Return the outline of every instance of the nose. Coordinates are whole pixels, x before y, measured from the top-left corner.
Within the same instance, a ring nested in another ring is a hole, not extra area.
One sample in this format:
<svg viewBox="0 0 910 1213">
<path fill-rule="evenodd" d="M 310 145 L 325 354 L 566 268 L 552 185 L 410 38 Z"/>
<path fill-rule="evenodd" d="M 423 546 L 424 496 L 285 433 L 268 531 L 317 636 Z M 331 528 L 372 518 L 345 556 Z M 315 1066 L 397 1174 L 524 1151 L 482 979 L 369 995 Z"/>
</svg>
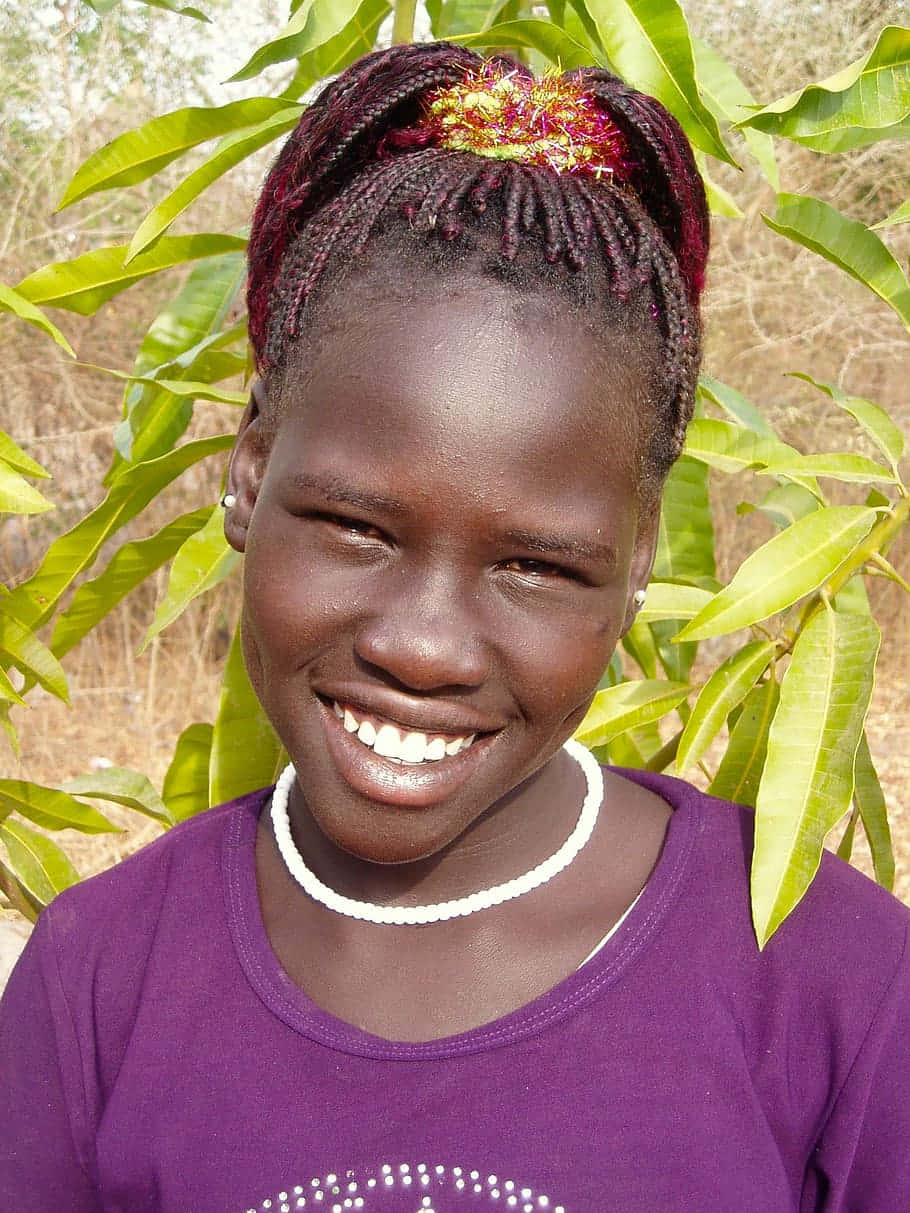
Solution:
<svg viewBox="0 0 910 1213">
<path fill-rule="evenodd" d="M 437 571 L 397 579 L 396 586 L 383 592 L 379 601 L 374 600 L 356 635 L 355 650 L 358 656 L 410 690 L 425 692 L 450 687 L 478 687 L 488 675 L 489 656 L 483 633 L 477 594 L 454 584 L 455 579 Z"/>
</svg>

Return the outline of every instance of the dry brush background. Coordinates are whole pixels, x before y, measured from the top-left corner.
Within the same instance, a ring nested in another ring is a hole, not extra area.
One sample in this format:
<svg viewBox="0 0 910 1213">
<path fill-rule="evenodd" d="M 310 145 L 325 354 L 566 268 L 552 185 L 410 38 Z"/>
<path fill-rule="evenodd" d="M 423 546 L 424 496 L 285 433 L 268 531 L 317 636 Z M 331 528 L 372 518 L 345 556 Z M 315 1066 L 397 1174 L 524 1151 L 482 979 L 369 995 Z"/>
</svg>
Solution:
<svg viewBox="0 0 910 1213">
<path fill-rule="evenodd" d="M 0 82 L 0 281 L 11 283 L 48 261 L 129 239 L 141 216 L 185 170 L 183 163 L 125 194 L 102 194 L 56 216 L 52 209 L 83 156 L 118 133 L 170 108 L 213 94 L 210 52 L 191 54 L 183 43 L 187 22 L 156 11 L 100 24 L 74 0 L 46 4 L 46 27 L 0 0 L 0 50 L 13 69 Z M 862 287 L 765 228 L 760 213 L 773 205 L 770 189 L 748 170 L 722 176 L 746 218 L 717 220 L 706 305 L 709 373 L 740 389 L 764 410 L 786 440 L 801 450 L 844 449 L 862 444 L 846 418 L 786 371 L 800 370 L 881 403 L 910 434 L 910 348 L 899 322 Z M 159 787 L 179 731 L 193 720 L 213 719 L 223 659 L 238 607 L 237 581 L 216 589 L 138 654 L 164 575 L 132 596 L 64 660 L 73 697 L 70 709 L 36 689 L 30 711 L 18 713 L 22 755 L 2 749 L 1 773 L 53 784 L 103 762 L 145 771 Z M 118 381 L 74 366 L 45 338 L 7 315 L 0 318 L 0 425 L 54 476 L 46 491 L 58 508 L 48 516 L 5 518 L 0 529 L 0 581 L 13 585 L 33 571 L 48 543 L 100 499 L 122 397 Z M 768 5 L 708 0 L 686 8 L 696 30 L 733 62 L 758 97 L 766 101 L 848 63 L 869 49 L 878 30 L 890 21 L 907 23 L 908 5 L 862 0 L 819 4 L 790 0 Z M 904 657 L 910 645 L 910 604 L 898 587 L 877 578 L 869 589 L 883 632 L 883 657 L 869 721 L 870 743 L 893 814 L 898 865 L 897 893 L 910 901 L 910 695 Z M 906 147 L 894 142 L 844 156 L 820 157 L 794 145 L 781 147 L 782 187 L 822 196 L 855 218 L 878 219 L 910 194 Z M 62 316 L 63 327 L 83 361 L 129 370 L 142 333 L 177 282 L 163 275 L 120 296 L 93 318 Z M 245 163 L 195 204 L 176 230 L 236 230 L 246 223 L 264 163 Z M 716 481 L 719 575 L 726 579 L 753 545 L 760 516 L 736 514 L 738 500 L 759 495 L 748 482 L 723 478 Z M 149 534 L 179 512 L 218 498 L 220 467 L 197 465 L 115 540 L 119 543 Z M 113 811 L 128 828 L 120 836 L 71 837 L 67 849 L 84 875 L 106 866 L 158 832 L 155 824 Z M 228 68 L 239 65 L 253 39 L 237 27 L 238 16 L 278 26 L 267 9 L 231 9 L 226 0 L 218 11 Z M 230 408 L 199 402 L 190 436 L 200 436 L 231 424 Z M 892 250 L 906 263 L 910 234 L 905 226 L 888 235 Z M 905 577 L 910 577 L 910 545 L 904 543 L 891 557 Z"/>
</svg>

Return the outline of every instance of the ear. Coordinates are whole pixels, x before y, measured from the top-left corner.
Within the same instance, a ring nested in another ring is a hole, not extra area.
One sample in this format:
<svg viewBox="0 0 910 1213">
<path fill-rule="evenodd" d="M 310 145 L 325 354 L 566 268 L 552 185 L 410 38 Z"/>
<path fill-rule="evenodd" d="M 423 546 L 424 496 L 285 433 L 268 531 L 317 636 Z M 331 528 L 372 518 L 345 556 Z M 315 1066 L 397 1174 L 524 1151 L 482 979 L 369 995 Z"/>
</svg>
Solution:
<svg viewBox="0 0 910 1213">
<path fill-rule="evenodd" d="M 242 416 L 228 466 L 225 494 L 234 497 L 233 503 L 225 510 L 224 532 L 228 543 L 241 554 L 245 549 L 249 523 L 266 469 L 271 443 L 265 428 L 265 415 L 267 411 L 267 393 L 265 383 L 257 379 L 252 385 L 250 398 Z"/>
<path fill-rule="evenodd" d="M 628 631 L 635 619 L 641 604 L 635 601 L 635 594 L 646 589 L 655 559 L 660 517 L 660 496 L 658 495 L 656 503 L 648 508 L 642 508 L 631 568 L 622 631 L 623 635 Z"/>
</svg>

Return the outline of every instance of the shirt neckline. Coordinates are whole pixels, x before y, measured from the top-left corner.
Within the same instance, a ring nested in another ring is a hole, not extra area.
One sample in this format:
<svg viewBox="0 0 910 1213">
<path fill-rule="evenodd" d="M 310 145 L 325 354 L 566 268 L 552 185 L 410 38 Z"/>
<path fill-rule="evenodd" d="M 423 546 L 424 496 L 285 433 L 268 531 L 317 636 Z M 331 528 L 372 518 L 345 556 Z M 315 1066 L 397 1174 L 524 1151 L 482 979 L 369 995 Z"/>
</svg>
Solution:
<svg viewBox="0 0 910 1213">
<path fill-rule="evenodd" d="M 255 844 L 259 818 L 271 793 L 270 787 L 244 798 L 226 821 L 222 851 L 222 869 L 228 921 L 236 955 L 250 986 L 269 1011 L 295 1032 L 323 1045 L 348 1054 L 376 1059 L 421 1060 L 454 1057 L 495 1049 L 536 1035 L 580 1008 L 620 978 L 646 948 L 677 897 L 697 834 L 700 795 L 692 786 L 668 776 L 613 768 L 614 773 L 640 784 L 662 797 L 673 809 L 661 854 L 645 887 L 611 938 L 591 959 L 557 985 L 524 1006 L 488 1024 L 458 1034 L 424 1042 L 396 1042 L 368 1033 L 320 1008 L 286 973 L 269 943 L 262 916 L 255 871 Z"/>
</svg>

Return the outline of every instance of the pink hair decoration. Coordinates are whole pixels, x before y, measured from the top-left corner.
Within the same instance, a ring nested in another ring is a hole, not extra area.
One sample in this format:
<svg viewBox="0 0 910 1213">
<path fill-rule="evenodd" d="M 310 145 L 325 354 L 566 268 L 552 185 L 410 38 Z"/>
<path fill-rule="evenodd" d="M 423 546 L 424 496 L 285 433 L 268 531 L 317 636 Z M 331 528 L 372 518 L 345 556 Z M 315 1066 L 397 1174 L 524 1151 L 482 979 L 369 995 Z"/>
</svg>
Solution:
<svg viewBox="0 0 910 1213">
<path fill-rule="evenodd" d="M 425 100 L 420 130 L 429 133 L 436 145 L 452 150 L 468 151 L 486 157 L 548 167 L 558 172 L 583 174 L 599 179 L 605 175 L 618 180 L 627 179 L 630 167 L 625 157 L 625 142 L 619 128 L 588 92 L 554 73 L 537 78 L 487 62 L 475 71 L 468 71 L 462 82 L 432 91 Z"/>
</svg>

